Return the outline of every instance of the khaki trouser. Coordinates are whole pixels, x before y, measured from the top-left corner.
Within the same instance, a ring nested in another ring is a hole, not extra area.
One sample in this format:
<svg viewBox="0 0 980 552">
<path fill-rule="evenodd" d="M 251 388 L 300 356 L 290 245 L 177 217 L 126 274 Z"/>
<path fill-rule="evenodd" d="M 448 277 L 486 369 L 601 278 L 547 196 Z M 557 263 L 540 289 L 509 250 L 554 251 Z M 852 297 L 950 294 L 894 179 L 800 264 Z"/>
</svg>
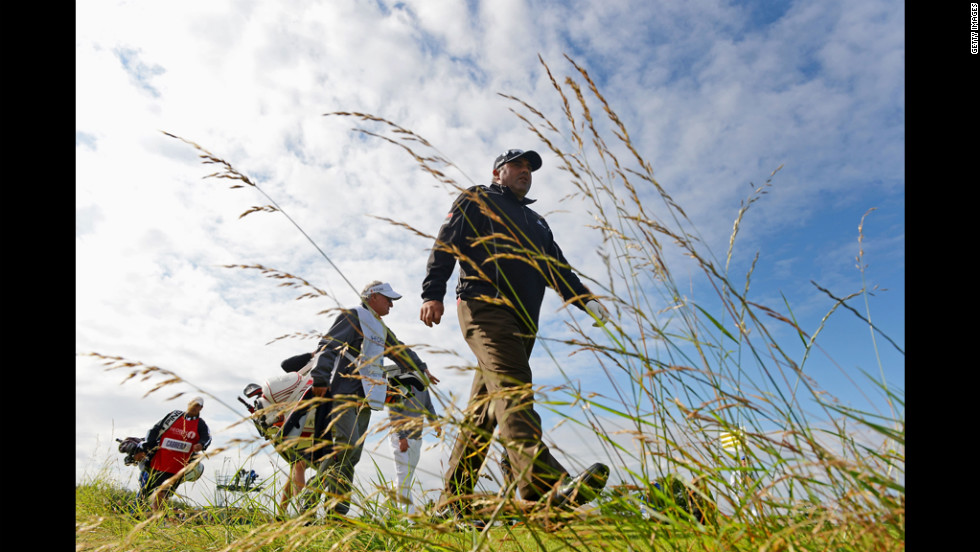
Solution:
<svg viewBox="0 0 980 552">
<path fill-rule="evenodd" d="M 458 302 L 458 318 L 466 341 L 478 360 L 478 368 L 475 372 L 466 414 L 452 452 L 446 477 L 446 498 L 472 493 L 480 469 L 485 461 L 494 429 L 499 427 L 499 437 L 505 448 L 511 471 L 521 497 L 527 500 L 539 500 L 567 472 L 543 443 L 540 417 L 534 410 L 531 367 L 528 360 L 534 344 L 534 336 L 529 336 L 515 314 L 509 309 L 480 301 L 463 299 Z"/>
</svg>

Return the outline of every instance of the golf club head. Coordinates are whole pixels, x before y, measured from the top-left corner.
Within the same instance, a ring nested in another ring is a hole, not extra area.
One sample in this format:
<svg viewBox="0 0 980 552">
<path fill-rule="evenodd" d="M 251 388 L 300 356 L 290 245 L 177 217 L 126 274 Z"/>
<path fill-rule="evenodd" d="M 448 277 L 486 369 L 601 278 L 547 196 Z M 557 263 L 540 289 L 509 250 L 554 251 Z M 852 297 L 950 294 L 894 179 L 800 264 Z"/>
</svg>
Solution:
<svg viewBox="0 0 980 552">
<path fill-rule="evenodd" d="M 250 383 L 243 389 L 243 394 L 248 398 L 252 398 L 261 394 L 262 390 L 261 386 L 255 383 Z"/>
</svg>

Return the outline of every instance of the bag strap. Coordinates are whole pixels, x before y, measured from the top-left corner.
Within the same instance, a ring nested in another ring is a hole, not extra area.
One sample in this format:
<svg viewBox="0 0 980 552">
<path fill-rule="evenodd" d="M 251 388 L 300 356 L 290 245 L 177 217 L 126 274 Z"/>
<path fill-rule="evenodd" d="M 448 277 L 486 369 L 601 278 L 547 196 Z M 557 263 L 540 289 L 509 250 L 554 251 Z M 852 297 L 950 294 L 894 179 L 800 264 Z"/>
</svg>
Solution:
<svg viewBox="0 0 980 552">
<path fill-rule="evenodd" d="M 286 372 L 296 372 L 301 370 L 309 363 L 310 359 L 314 357 L 314 353 L 304 353 L 299 355 L 295 355 L 282 361 L 281 368 Z"/>
<path fill-rule="evenodd" d="M 181 410 L 174 410 L 167 415 L 163 421 L 161 425 L 161 429 L 160 433 L 158 437 L 163 435 L 179 418 L 185 414 L 185 412 Z"/>
</svg>

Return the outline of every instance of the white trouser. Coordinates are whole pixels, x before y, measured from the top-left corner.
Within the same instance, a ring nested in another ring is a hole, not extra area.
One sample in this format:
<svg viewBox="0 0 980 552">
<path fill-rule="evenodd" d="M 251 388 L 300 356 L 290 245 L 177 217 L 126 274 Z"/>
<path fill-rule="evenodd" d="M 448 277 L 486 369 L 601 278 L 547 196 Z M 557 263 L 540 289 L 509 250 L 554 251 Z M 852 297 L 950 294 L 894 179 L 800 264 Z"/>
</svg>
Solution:
<svg viewBox="0 0 980 552">
<path fill-rule="evenodd" d="M 738 479 L 738 474 L 733 473 L 729 480 L 730 485 L 732 489 L 732 496 L 743 508 L 747 516 L 757 518 L 758 514 L 757 509 L 752 501 L 754 497 L 747 497 L 743 495 L 747 490 L 748 484 Z"/>
<path fill-rule="evenodd" d="M 395 462 L 396 481 L 398 493 L 402 500 L 402 506 L 407 513 L 412 514 L 416 512 L 411 496 L 411 488 L 415 470 L 420 458 L 422 439 L 407 438 L 408 448 L 405 452 L 400 451 L 399 439 L 396 432 L 392 432 L 388 438 L 391 445 Z"/>
</svg>

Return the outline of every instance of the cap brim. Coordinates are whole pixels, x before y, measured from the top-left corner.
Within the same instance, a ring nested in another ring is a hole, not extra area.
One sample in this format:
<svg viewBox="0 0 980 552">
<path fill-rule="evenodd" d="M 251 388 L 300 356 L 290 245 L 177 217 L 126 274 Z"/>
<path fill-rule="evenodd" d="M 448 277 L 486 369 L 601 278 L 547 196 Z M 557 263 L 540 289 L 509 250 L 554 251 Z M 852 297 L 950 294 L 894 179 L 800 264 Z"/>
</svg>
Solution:
<svg viewBox="0 0 980 552">
<path fill-rule="evenodd" d="M 532 150 L 527 151 L 525 153 L 517 158 L 526 158 L 530 162 L 531 166 L 531 171 L 533 172 L 539 169 L 543 165 L 542 160 L 539 154 Z"/>
</svg>

